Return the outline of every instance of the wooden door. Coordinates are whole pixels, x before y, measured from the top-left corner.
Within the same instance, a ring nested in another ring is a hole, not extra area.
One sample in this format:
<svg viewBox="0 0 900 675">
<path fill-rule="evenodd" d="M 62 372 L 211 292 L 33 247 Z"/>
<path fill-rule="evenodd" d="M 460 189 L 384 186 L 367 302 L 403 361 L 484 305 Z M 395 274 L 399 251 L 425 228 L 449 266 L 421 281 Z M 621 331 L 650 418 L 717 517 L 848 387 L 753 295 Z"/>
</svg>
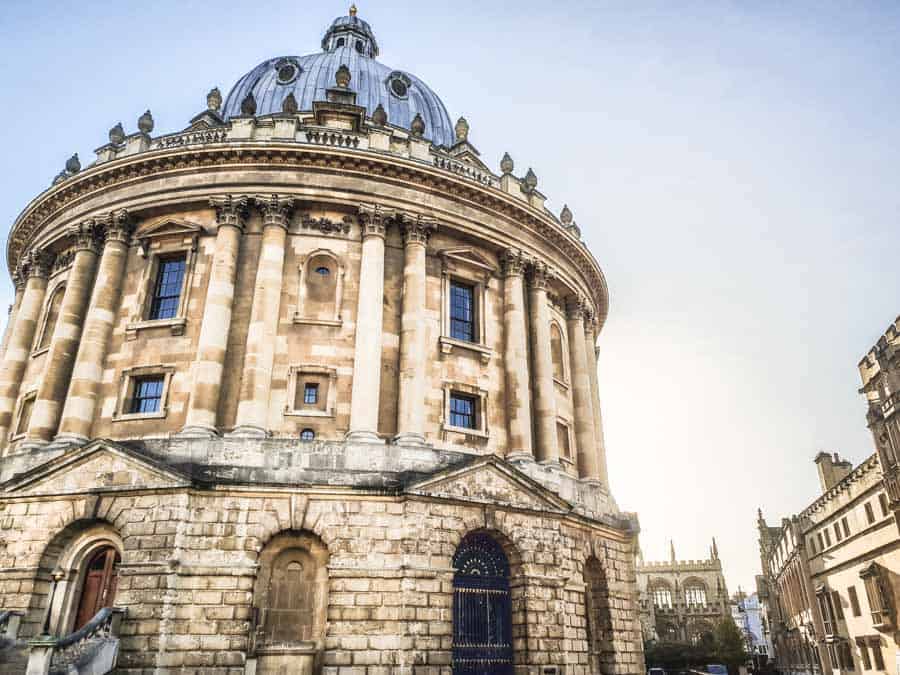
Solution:
<svg viewBox="0 0 900 675">
<path fill-rule="evenodd" d="M 76 618 L 73 630 L 78 630 L 91 620 L 101 608 L 112 606 L 115 596 L 117 577 L 116 565 L 120 562 L 120 557 L 115 548 L 108 546 L 97 550 L 91 556 L 88 561 L 84 576 Z"/>
</svg>

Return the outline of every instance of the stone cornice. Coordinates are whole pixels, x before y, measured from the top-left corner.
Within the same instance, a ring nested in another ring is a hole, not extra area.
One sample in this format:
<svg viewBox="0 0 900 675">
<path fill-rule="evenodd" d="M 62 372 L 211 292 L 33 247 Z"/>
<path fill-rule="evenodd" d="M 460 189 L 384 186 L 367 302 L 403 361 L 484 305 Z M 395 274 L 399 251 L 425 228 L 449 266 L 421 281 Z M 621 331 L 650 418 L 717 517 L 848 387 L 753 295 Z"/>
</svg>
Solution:
<svg viewBox="0 0 900 675">
<path fill-rule="evenodd" d="M 198 169 L 262 165 L 276 169 L 300 167 L 330 171 L 359 172 L 370 178 L 381 178 L 415 183 L 427 190 L 437 190 L 481 208 L 489 209 L 533 231 L 552 245 L 581 272 L 590 290 L 598 321 L 602 325 L 608 311 L 608 289 L 599 265 L 584 245 L 558 224 L 549 212 L 541 211 L 502 192 L 420 162 L 363 151 L 266 142 L 240 143 L 230 142 L 186 149 L 167 149 L 150 151 L 98 164 L 47 190 L 30 203 L 16 221 L 8 238 L 7 258 L 10 269 L 14 269 L 17 261 L 37 235 L 42 225 L 65 210 L 104 190 L 152 175 L 176 174 Z"/>
</svg>

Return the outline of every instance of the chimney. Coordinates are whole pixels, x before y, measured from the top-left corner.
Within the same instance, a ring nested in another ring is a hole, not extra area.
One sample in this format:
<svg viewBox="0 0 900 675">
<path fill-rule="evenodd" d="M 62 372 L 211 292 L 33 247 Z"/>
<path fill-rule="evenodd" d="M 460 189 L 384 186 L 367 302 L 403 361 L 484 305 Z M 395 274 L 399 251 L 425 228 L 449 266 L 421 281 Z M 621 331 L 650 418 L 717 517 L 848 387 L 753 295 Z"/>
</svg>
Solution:
<svg viewBox="0 0 900 675">
<path fill-rule="evenodd" d="M 852 465 L 849 461 L 841 459 L 837 453 L 832 454 L 820 452 L 814 460 L 817 465 L 821 488 L 823 493 L 828 491 L 849 474 L 852 470 Z"/>
</svg>

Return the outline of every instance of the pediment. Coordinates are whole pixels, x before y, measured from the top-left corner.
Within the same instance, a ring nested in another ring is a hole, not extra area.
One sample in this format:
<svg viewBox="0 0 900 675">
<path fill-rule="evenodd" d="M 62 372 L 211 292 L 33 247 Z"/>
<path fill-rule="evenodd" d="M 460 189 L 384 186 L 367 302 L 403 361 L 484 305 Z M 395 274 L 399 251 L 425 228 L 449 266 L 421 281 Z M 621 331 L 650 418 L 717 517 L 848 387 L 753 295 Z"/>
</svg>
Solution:
<svg viewBox="0 0 900 675">
<path fill-rule="evenodd" d="M 507 462 L 491 455 L 477 460 L 462 467 L 445 470 L 409 486 L 407 492 L 421 495 L 524 508 L 544 510 L 548 509 L 569 511 L 572 507 L 569 503 L 519 471 Z"/>
<path fill-rule="evenodd" d="M 195 237 L 203 233 L 203 228 L 195 223 L 178 219 L 165 219 L 151 224 L 142 228 L 134 235 L 138 241 L 172 236 L 191 237 Z"/>
<path fill-rule="evenodd" d="M 497 267 L 487 258 L 475 249 L 467 247 L 459 247 L 441 250 L 439 253 L 440 257 L 451 270 L 457 265 L 466 265 L 477 269 L 484 272 L 493 273 L 497 272 Z"/>
<path fill-rule="evenodd" d="M 76 494 L 86 492 L 167 488 L 188 486 L 191 482 L 189 477 L 150 458 L 110 441 L 98 440 L 84 446 L 72 449 L 0 485 L 0 494 L 13 495 Z"/>
</svg>

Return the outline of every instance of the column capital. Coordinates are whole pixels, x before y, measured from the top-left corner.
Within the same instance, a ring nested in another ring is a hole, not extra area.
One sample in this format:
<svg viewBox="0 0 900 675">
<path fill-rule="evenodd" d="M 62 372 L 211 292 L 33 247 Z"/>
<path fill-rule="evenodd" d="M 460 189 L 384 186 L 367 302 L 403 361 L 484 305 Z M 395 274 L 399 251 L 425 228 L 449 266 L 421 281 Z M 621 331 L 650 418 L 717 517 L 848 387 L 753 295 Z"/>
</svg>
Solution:
<svg viewBox="0 0 900 675">
<path fill-rule="evenodd" d="M 587 323 L 590 310 L 586 299 L 578 293 L 565 298 L 565 304 L 566 316 L 568 320 L 578 320 Z"/>
<path fill-rule="evenodd" d="M 421 214 L 405 213 L 400 213 L 397 218 L 403 234 L 404 245 L 417 244 L 426 245 L 428 238 L 433 232 L 437 230 L 437 221 L 432 218 Z"/>
<path fill-rule="evenodd" d="M 88 219 L 73 226 L 68 232 L 73 239 L 73 252 L 88 251 L 99 255 L 104 227 L 104 219 L 102 217 Z"/>
<path fill-rule="evenodd" d="M 527 264 L 527 260 L 525 256 L 520 250 L 513 248 L 509 248 L 502 251 L 500 255 L 500 260 L 503 277 L 518 276 L 523 276 Z"/>
<path fill-rule="evenodd" d="M 23 277 L 28 278 L 34 277 L 48 279 L 53 260 L 53 256 L 49 252 L 44 249 L 35 248 L 24 255 L 20 263 L 21 273 Z"/>
<path fill-rule="evenodd" d="M 362 239 L 372 236 L 377 236 L 385 239 L 386 229 L 389 222 L 397 217 L 396 211 L 389 209 L 384 209 L 380 205 L 360 204 L 358 208 L 358 212 L 361 229 Z"/>
<path fill-rule="evenodd" d="M 11 272 L 11 276 L 14 287 L 16 291 L 23 289 L 25 285 L 25 276 L 23 273 L 21 262 L 20 262 L 15 269 Z"/>
<path fill-rule="evenodd" d="M 287 230 L 289 224 L 290 218 L 296 203 L 294 198 L 276 194 L 272 194 L 267 196 L 261 195 L 254 196 L 253 201 L 256 206 L 262 211 L 264 219 L 264 226 L 276 226 Z"/>
<path fill-rule="evenodd" d="M 227 195 L 222 197 L 216 197 L 210 198 L 209 203 L 216 211 L 216 219 L 218 227 L 227 226 L 233 226 L 242 231 L 244 227 L 248 209 L 249 199 L 245 196 L 237 196 Z"/>
<path fill-rule="evenodd" d="M 551 280 L 555 279 L 555 274 L 553 270 L 540 260 L 535 259 L 531 259 L 528 264 L 528 280 L 531 287 L 536 290 L 546 290 Z"/>
<path fill-rule="evenodd" d="M 131 235 L 134 229 L 134 223 L 129 213 L 125 208 L 107 215 L 105 222 L 105 238 L 106 242 L 114 241 L 123 243 L 128 246 L 131 240 Z"/>
</svg>

